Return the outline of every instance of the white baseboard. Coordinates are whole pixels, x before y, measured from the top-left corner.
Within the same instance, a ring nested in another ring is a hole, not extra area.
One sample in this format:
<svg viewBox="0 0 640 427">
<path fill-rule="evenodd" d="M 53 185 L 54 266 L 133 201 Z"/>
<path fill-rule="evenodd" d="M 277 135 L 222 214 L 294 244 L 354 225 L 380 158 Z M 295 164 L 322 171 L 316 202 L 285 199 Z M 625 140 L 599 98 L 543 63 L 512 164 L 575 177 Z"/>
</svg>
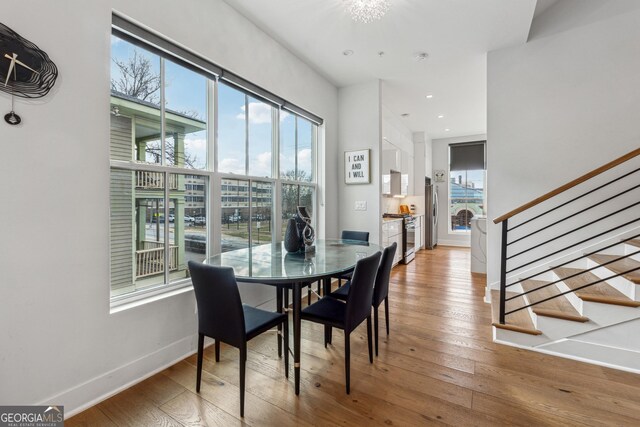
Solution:
<svg viewBox="0 0 640 427">
<path fill-rule="evenodd" d="M 464 247 L 469 248 L 470 246 L 470 242 L 462 242 L 455 240 L 445 240 L 439 239 L 438 241 L 438 245 L 443 246 Z"/>
<path fill-rule="evenodd" d="M 48 398 L 37 404 L 40 405 L 48 405 L 53 402 L 65 406 L 65 419 L 81 412 L 138 383 L 173 365 L 196 352 L 197 335 L 195 334 L 181 339 L 142 357 Z"/>
</svg>

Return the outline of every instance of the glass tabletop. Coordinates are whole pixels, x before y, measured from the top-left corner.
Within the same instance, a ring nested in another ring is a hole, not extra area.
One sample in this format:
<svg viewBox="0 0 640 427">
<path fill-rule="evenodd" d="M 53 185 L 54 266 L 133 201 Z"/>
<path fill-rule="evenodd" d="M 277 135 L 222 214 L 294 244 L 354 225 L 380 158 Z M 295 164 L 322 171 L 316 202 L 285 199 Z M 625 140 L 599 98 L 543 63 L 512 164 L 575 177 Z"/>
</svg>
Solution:
<svg viewBox="0 0 640 427">
<path fill-rule="evenodd" d="M 310 281 L 344 272 L 353 268 L 358 260 L 364 258 L 382 250 L 379 245 L 353 240 L 329 240 L 317 239 L 315 243 L 315 252 L 306 254 L 301 252 L 289 253 L 284 249 L 283 243 L 265 244 L 218 254 L 207 259 L 205 263 L 212 265 L 232 267 L 238 280 L 242 281 L 265 282 L 285 282 Z"/>
</svg>

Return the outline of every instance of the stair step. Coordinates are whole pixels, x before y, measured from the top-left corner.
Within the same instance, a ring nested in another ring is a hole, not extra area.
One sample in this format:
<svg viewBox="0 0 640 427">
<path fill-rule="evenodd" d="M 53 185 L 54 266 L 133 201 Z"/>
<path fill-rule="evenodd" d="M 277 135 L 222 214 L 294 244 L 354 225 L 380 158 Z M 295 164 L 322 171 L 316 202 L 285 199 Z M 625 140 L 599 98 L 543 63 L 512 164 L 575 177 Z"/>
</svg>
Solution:
<svg viewBox="0 0 640 427">
<path fill-rule="evenodd" d="M 534 335 L 540 335 L 543 333 L 536 329 L 532 319 L 527 309 L 521 310 L 506 316 L 506 324 L 499 324 L 500 290 L 492 290 L 491 293 L 492 319 L 492 325 L 498 328 L 518 332 Z M 522 296 L 506 302 L 506 311 L 527 305 Z M 509 298 L 518 294 L 511 292 L 507 292 L 505 297 Z"/>
<path fill-rule="evenodd" d="M 637 239 L 629 240 L 625 242 L 624 243 L 638 247 L 640 247 L 640 238 Z"/>
<path fill-rule="evenodd" d="M 590 321 L 587 317 L 581 315 L 570 302 L 565 295 L 557 296 L 562 293 L 555 284 L 539 289 L 542 286 L 547 285 L 552 282 L 536 280 L 526 280 L 520 283 L 525 291 L 536 290 L 526 295 L 530 303 L 534 304 L 551 297 L 556 298 L 532 306 L 532 311 L 538 315 L 562 319 L 571 321 L 584 322 Z"/>
<path fill-rule="evenodd" d="M 640 307 L 640 302 L 632 300 L 604 281 L 577 291 L 575 293 L 578 297 L 585 301 L 602 303 L 634 307 Z M 600 278 L 594 274 L 581 269 L 569 268 L 555 268 L 554 271 L 570 289 L 575 289 L 587 284 L 600 280 Z M 583 272 L 577 276 L 567 279 L 563 278 Z"/>
<path fill-rule="evenodd" d="M 619 274 L 630 270 L 639 269 L 623 275 L 627 279 L 636 284 L 640 284 L 640 262 L 630 258 L 625 258 L 621 260 L 604 266 L 617 274 Z M 619 255 L 610 255 L 596 254 L 588 257 L 600 265 L 620 257 Z"/>
</svg>

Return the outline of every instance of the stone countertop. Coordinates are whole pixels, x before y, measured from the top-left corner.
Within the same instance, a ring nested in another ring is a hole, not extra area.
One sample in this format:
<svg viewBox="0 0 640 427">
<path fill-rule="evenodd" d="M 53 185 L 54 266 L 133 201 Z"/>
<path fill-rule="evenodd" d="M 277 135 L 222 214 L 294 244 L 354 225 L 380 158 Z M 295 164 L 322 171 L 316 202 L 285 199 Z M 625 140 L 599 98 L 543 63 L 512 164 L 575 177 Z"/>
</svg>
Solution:
<svg viewBox="0 0 640 427">
<path fill-rule="evenodd" d="M 390 222 L 399 221 L 403 221 L 403 218 L 384 218 L 384 217 L 382 218 L 383 222 Z"/>
</svg>

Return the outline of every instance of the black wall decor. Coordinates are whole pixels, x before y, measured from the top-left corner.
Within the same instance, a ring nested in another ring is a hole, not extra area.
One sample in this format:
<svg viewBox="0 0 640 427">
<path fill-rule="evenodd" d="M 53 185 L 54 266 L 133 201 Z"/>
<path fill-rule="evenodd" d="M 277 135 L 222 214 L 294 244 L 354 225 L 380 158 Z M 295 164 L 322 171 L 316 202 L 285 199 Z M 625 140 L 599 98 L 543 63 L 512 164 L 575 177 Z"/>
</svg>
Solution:
<svg viewBox="0 0 640 427">
<path fill-rule="evenodd" d="M 16 96 L 26 98 L 41 98 L 48 94 L 54 85 L 58 75 L 57 67 L 44 51 L 40 50 L 35 44 L 22 37 L 4 24 L 0 23 L 0 91 Z"/>
</svg>

